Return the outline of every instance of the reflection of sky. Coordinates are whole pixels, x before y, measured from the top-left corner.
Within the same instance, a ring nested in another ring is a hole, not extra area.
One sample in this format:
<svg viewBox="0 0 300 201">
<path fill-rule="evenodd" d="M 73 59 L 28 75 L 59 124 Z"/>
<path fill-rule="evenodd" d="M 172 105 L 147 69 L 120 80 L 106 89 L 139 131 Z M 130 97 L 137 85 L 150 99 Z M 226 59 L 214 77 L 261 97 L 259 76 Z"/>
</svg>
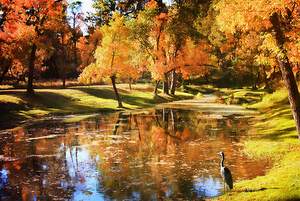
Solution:
<svg viewBox="0 0 300 201">
<path fill-rule="evenodd" d="M 8 181 L 8 170 L 4 169 L 3 168 L 0 172 L 0 190 L 2 189 L 7 185 Z"/>
<path fill-rule="evenodd" d="M 84 148 L 77 148 L 77 154 L 76 152 L 76 148 L 72 146 L 71 150 L 69 147 L 67 150 L 66 158 L 70 177 L 72 178 L 72 181 L 75 188 L 73 189 L 75 190 L 72 197 L 72 200 L 77 201 L 87 200 L 94 201 L 98 201 L 105 200 L 103 193 L 99 192 L 100 186 L 98 178 L 101 177 L 95 165 L 95 161 L 90 157 L 88 151 Z M 66 185 L 63 182 L 62 186 Z"/>
<path fill-rule="evenodd" d="M 221 194 L 222 184 L 222 180 L 218 178 L 214 178 L 211 176 L 207 177 L 201 177 L 194 180 L 194 189 L 199 197 L 212 197 L 217 196 Z"/>
<path fill-rule="evenodd" d="M 94 201 L 98 201 L 105 200 L 105 195 L 100 191 L 101 187 L 101 183 L 99 182 L 99 178 L 102 174 L 97 171 L 96 162 L 97 158 L 91 158 L 87 149 L 78 147 L 67 148 L 66 158 L 69 174 L 72 180 L 72 184 L 75 190 L 72 196 L 72 200 L 76 201 L 87 200 Z M 193 190 L 197 195 L 197 197 L 214 197 L 220 195 L 222 191 L 222 182 L 220 178 L 215 178 L 212 176 L 203 176 L 205 177 L 200 177 L 194 180 L 193 185 Z M 141 196 L 140 192 L 132 191 L 130 200 L 140 200 Z M 166 197 L 170 197 L 174 191 L 169 187 L 165 194 Z M 61 181 L 61 187 L 65 187 L 69 184 L 62 182 Z M 77 148 L 77 153 L 75 152 Z M 75 158 L 77 154 L 77 159 Z"/>
</svg>

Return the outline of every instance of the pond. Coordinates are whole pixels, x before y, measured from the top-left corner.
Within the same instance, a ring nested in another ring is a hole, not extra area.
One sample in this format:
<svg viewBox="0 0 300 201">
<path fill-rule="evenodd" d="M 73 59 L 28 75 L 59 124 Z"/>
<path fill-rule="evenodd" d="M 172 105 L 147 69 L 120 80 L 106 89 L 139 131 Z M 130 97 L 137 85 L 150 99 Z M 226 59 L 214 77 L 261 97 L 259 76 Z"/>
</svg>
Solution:
<svg viewBox="0 0 300 201">
<path fill-rule="evenodd" d="M 229 106 L 215 103 L 208 98 L 204 101 L 184 101 L 162 105 L 146 110 L 93 115 L 78 122 L 66 121 L 66 117 L 58 117 L 45 119 L 9 130 L 3 130 L 0 134 L 0 200 L 27 200 L 31 201 L 42 200 L 72 200 L 76 201 L 87 200 L 95 201 L 104 200 L 198 200 L 223 195 L 223 185 L 219 170 L 220 159 L 217 152 L 224 151 L 226 159 L 225 163 L 230 169 L 233 175 L 234 181 L 248 178 L 252 178 L 265 173 L 268 162 L 264 161 L 254 161 L 243 155 L 241 142 L 248 137 L 249 123 L 254 114 L 237 106 Z"/>
</svg>

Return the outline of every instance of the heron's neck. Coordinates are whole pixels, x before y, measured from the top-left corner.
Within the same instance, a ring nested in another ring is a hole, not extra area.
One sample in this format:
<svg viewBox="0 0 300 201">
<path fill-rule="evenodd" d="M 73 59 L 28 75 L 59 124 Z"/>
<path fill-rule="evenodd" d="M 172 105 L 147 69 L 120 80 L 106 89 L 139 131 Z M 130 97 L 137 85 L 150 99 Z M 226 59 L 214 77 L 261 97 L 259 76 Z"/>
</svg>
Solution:
<svg viewBox="0 0 300 201">
<path fill-rule="evenodd" d="M 222 156 L 221 163 L 221 167 L 224 167 L 224 156 Z"/>
</svg>

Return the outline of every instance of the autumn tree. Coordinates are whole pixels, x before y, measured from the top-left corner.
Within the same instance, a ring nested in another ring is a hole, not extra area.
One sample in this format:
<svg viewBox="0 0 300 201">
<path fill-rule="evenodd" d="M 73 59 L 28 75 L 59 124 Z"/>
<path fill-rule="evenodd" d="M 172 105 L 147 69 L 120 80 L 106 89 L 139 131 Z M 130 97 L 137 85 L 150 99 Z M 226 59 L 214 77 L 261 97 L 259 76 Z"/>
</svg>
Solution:
<svg viewBox="0 0 300 201">
<path fill-rule="evenodd" d="M 163 92 L 166 94 L 172 93 L 174 96 L 178 78 L 184 71 L 184 79 L 188 78 L 187 72 L 194 75 L 204 71 L 198 60 L 193 62 L 187 60 L 192 58 L 184 54 L 196 53 L 196 49 L 199 51 L 194 45 L 196 44 L 201 46 L 199 42 L 194 43 L 191 41 L 196 39 L 197 31 L 193 25 L 193 21 L 197 16 L 199 10 L 198 8 L 204 5 L 197 6 L 197 9 L 193 10 L 194 13 L 190 13 L 191 9 L 188 9 L 191 4 L 181 2 L 169 8 L 168 12 L 162 12 L 157 2 L 155 1 L 151 1 L 146 4 L 145 9 L 139 13 L 136 19 L 131 20 L 131 31 L 130 31 L 132 39 L 138 43 L 135 45 L 137 52 L 144 54 L 148 58 L 147 63 L 148 69 L 151 73 L 153 79 L 156 80 L 156 84 L 154 94 L 156 94 L 158 85 L 161 80 L 163 83 Z M 192 59 L 199 58 L 208 54 L 201 54 L 205 51 L 197 52 L 200 57 L 196 57 Z M 207 61 L 207 59 L 200 58 L 203 60 L 202 64 Z"/>
<path fill-rule="evenodd" d="M 16 59 L 17 53 L 16 48 L 13 48 L 13 46 L 18 47 L 15 40 L 16 36 L 14 34 L 16 27 L 14 23 L 18 20 L 18 18 L 15 12 L 15 9 L 17 6 L 16 2 L 10 2 L 2 0 L 1 2 L 0 0 L 0 74 L 0 83 L 3 81 L 5 76 L 12 70 L 12 66 L 17 63 L 21 64 Z M 22 68 L 16 68 L 20 71 L 23 71 L 23 67 L 20 66 L 22 65 L 17 65 Z"/>
<path fill-rule="evenodd" d="M 211 55 L 213 56 L 215 61 L 214 64 L 216 67 L 212 69 L 214 72 L 214 83 L 224 86 L 241 85 L 252 85 L 254 89 L 262 85 L 269 90 L 272 86 L 273 79 L 277 77 L 278 69 L 274 62 L 274 58 L 266 46 L 267 45 L 266 41 L 268 36 L 259 34 L 254 30 L 250 30 L 245 32 L 238 28 L 233 32 L 223 32 L 219 27 L 218 22 L 216 19 L 219 13 L 212 5 L 205 16 L 200 15 L 195 23 L 196 26 L 199 32 L 212 47 Z"/>
<path fill-rule="evenodd" d="M 97 47 L 101 45 L 102 38 L 102 34 L 100 29 L 99 28 L 94 30 L 89 35 L 80 37 L 78 43 L 78 52 L 79 50 L 81 65 L 80 63 L 79 71 L 82 71 L 82 69 L 95 61 L 94 55 Z"/>
<path fill-rule="evenodd" d="M 154 94 L 156 94 L 160 80 L 163 80 L 164 62 L 163 64 L 164 56 L 164 49 L 162 44 L 164 36 L 164 30 L 166 25 L 167 19 L 167 14 L 160 11 L 158 4 L 154 1 L 149 1 L 146 5 L 144 10 L 139 13 L 136 19 L 132 19 L 129 24 L 130 30 L 130 34 L 129 36 L 130 40 L 134 41 L 136 54 L 145 59 L 140 60 L 147 66 L 148 71 L 150 71 L 153 79 L 157 82 L 154 90 Z"/>
<path fill-rule="evenodd" d="M 102 39 L 101 46 L 98 46 L 95 52 L 95 59 L 96 61 L 85 68 L 80 76 L 79 80 L 83 82 L 95 82 L 100 80 L 104 78 L 110 78 L 118 103 L 118 107 L 123 107 L 122 101 L 117 89 L 116 84 L 116 79 L 121 78 L 128 75 L 128 70 L 132 67 L 129 62 L 130 44 L 128 40 L 128 29 L 125 25 L 125 21 L 124 17 L 119 14 L 115 13 L 112 19 L 108 25 L 101 26 Z"/>
<path fill-rule="evenodd" d="M 17 46 L 22 43 L 24 46 L 23 50 L 26 48 L 28 51 L 28 58 L 26 55 L 27 61 L 23 62 L 28 68 L 27 76 L 28 78 L 27 93 L 31 94 L 34 92 L 33 87 L 33 83 L 35 67 L 37 59 L 41 60 L 42 56 L 46 54 L 45 50 L 49 45 L 47 38 L 48 33 L 52 30 L 58 27 L 57 21 L 63 17 L 64 13 L 64 9 L 65 1 L 59 1 L 55 0 L 49 1 L 42 0 L 18 1 L 7 1 L 1 0 L 1 9 L 5 10 L 5 18 L 1 17 L 2 30 L 0 34 L 1 39 L 5 41 L 10 40 L 14 42 Z"/>
<path fill-rule="evenodd" d="M 176 70 L 183 78 L 184 79 L 195 78 L 207 75 L 209 72 L 209 70 L 212 65 L 213 60 L 210 56 L 211 50 L 211 46 L 204 40 L 196 42 L 194 41 L 190 38 L 188 38 L 185 43 L 185 44 L 178 54 L 178 57 L 176 62 L 178 67 Z"/>
<path fill-rule="evenodd" d="M 222 86 L 226 86 L 234 84 L 238 84 L 237 83 L 238 78 L 243 76 L 235 76 L 235 73 L 242 74 L 236 67 L 236 63 L 238 58 L 236 52 L 239 42 L 239 33 L 233 34 L 229 33 L 226 34 L 219 30 L 215 19 L 218 12 L 211 5 L 205 14 L 200 14 L 194 24 L 198 32 L 201 36 L 202 40 L 205 40 L 211 47 L 210 55 L 211 59 L 211 64 L 210 68 L 213 75 L 210 79 L 213 80 L 214 84 L 221 84 Z"/>
<path fill-rule="evenodd" d="M 288 96 L 299 137 L 300 139 L 300 97 L 296 81 L 292 70 L 293 66 L 290 57 L 294 54 L 290 51 L 295 49 L 287 49 L 287 45 L 296 44 L 299 39 L 299 37 L 297 33 L 299 29 L 299 14 L 300 16 L 299 7 L 299 2 L 295 1 L 282 1 L 278 0 L 270 2 L 265 0 L 261 1 L 249 0 L 241 2 L 236 0 L 230 1 L 223 0 L 216 2 L 215 7 L 219 14 L 216 19 L 219 27 L 221 31 L 232 33 L 236 32 L 238 29 L 244 32 L 254 31 L 265 36 L 267 46 L 276 59 L 279 67 L 281 71 L 283 80 L 288 91 Z"/>
<path fill-rule="evenodd" d="M 195 21 L 199 15 L 204 15 L 207 11 L 210 1 L 204 0 L 192 0 L 182 1 L 174 1 L 173 5 L 169 8 L 168 13 L 168 21 L 166 31 L 168 48 L 167 54 L 170 62 L 169 67 L 168 77 L 170 78 L 170 93 L 174 95 L 177 83 L 177 80 L 180 75 L 178 69 L 181 67 L 177 63 L 179 55 L 184 53 L 183 49 L 187 41 L 187 40 L 191 39 L 195 41 L 199 40 L 200 34 L 194 25 Z"/>
<path fill-rule="evenodd" d="M 73 65 L 72 66 L 74 57 L 73 52 L 74 54 L 72 35 L 72 29 L 71 31 L 65 22 L 65 26 L 61 26 L 58 30 L 57 34 L 55 34 L 53 40 L 52 45 L 55 49 L 50 58 L 48 61 L 51 61 L 54 66 L 56 67 L 58 74 L 62 81 L 62 87 L 65 88 L 66 86 L 66 81 L 67 73 L 75 69 Z"/>
</svg>

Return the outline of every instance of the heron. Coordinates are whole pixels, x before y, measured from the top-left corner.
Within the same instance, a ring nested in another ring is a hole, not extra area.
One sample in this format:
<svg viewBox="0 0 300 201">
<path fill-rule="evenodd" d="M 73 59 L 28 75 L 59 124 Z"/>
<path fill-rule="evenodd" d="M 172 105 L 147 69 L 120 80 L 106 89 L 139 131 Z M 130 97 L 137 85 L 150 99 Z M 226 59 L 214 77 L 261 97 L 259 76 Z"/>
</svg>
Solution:
<svg viewBox="0 0 300 201">
<path fill-rule="evenodd" d="M 229 169 L 226 167 L 224 165 L 225 156 L 223 152 L 220 152 L 219 154 L 221 158 L 220 169 L 221 175 L 223 179 L 224 191 L 225 192 L 226 187 L 230 189 L 230 190 L 233 189 L 233 182 L 232 175 Z"/>
</svg>

